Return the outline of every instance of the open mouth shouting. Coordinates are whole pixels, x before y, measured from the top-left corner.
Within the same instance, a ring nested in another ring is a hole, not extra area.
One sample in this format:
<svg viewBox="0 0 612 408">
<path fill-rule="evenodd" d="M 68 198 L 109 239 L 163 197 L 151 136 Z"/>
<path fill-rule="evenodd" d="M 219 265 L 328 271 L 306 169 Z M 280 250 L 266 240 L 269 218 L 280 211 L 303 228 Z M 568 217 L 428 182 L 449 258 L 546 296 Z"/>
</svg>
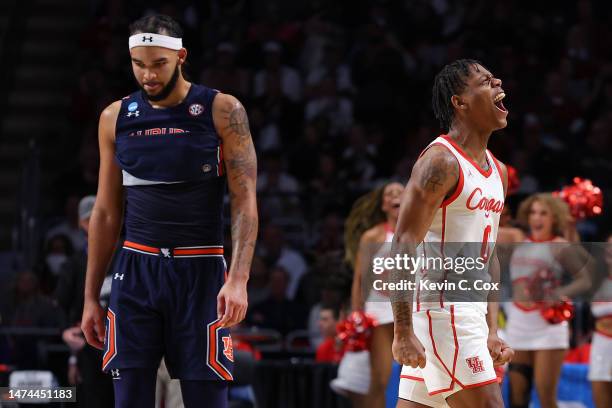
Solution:
<svg viewBox="0 0 612 408">
<path fill-rule="evenodd" d="M 496 108 L 502 112 L 507 113 L 507 109 L 505 107 L 503 103 L 503 99 L 504 99 L 506 95 L 505 92 L 501 91 L 495 97 L 493 101 L 494 104 Z"/>
</svg>

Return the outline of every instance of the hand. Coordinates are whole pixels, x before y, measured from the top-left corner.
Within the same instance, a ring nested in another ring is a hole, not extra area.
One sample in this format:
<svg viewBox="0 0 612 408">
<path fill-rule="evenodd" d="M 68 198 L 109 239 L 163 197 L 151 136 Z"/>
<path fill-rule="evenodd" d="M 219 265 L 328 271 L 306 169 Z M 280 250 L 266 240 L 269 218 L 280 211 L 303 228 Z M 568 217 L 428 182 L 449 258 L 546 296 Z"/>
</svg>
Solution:
<svg viewBox="0 0 612 408">
<path fill-rule="evenodd" d="M 62 334 L 62 337 L 64 341 L 70 348 L 72 352 L 77 352 L 81 350 L 85 345 L 85 340 L 82 335 L 82 332 L 80 326 L 74 326 L 64 330 Z"/>
<path fill-rule="evenodd" d="M 246 281 L 242 282 L 233 280 L 229 278 L 222 287 L 217 297 L 217 312 L 221 327 L 230 327 L 239 323 L 245 318 L 248 304 L 247 297 Z"/>
<path fill-rule="evenodd" d="M 426 362 L 425 350 L 421 343 L 415 335 L 413 331 L 408 331 L 404 333 L 395 333 L 392 346 L 392 351 L 394 359 L 400 364 L 410 366 L 414 368 L 419 367 L 424 369 Z"/>
<path fill-rule="evenodd" d="M 79 368 L 76 364 L 70 364 L 69 363 L 67 377 L 68 375 L 68 381 L 70 385 L 75 386 L 82 381 L 82 379 Z"/>
<path fill-rule="evenodd" d="M 87 343 L 96 348 L 103 349 L 105 336 L 105 326 L 104 322 L 106 317 L 104 311 L 97 300 L 86 300 L 84 306 L 81 327 L 86 339 Z"/>
<path fill-rule="evenodd" d="M 500 357 L 502 348 L 502 340 L 498 336 L 496 332 L 494 332 L 489 334 L 487 341 L 487 346 L 492 359 L 495 361 Z"/>
<path fill-rule="evenodd" d="M 501 346 L 501 351 L 497 359 L 494 359 L 493 364 L 494 362 L 494 366 L 498 366 L 503 365 L 511 361 L 514 355 L 514 350 L 509 346 L 502 339 L 501 341 L 502 345 Z"/>
</svg>

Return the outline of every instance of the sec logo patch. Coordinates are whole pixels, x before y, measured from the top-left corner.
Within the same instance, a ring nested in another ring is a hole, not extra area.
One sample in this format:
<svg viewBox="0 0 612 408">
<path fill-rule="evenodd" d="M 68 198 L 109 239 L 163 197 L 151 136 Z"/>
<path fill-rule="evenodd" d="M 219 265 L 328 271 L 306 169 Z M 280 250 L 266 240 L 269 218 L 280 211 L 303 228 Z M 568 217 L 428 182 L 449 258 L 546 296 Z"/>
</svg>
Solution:
<svg viewBox="0 0 612 408">
<path fill-rule="evenodd" d="M 202 114 L 204 110 L 204 107 L 200 104 L 191 104 L 189 107 L 188 112 L 189 110 L 190 115 L 194 116 L 198 116 Z"/>
</svg>

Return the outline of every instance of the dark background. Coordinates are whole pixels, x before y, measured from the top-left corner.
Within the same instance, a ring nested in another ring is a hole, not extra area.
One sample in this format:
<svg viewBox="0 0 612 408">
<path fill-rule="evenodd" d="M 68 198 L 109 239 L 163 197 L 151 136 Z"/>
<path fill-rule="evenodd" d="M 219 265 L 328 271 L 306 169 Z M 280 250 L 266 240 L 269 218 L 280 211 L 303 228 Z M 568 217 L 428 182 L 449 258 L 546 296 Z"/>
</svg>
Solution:
<svg viewBox="0 0 612 408">
<path fill-rule="evenodd" d="M 511 209 L 528 193 L 558 190 L 576 176 L 587 177 L 604 190 L 604 204 L 611 198 L 612 60 L 612 17 L 610 1 L 543 1 L 429 0 L 400 1 L 234 0 L 201 2 L 41 0 L 0 2 L 0 75 L 3 91 L 0 103 L 0 283 L 5 292 L 15 294 L 14 274 L 33 270 L 40 294 L 52 304 L 54 287 L 46 261 L 51 252 L 69 256 L 84 244 L 76 225 L 78 199 L 97 190 L 97 124 L 103 107 L 135 90 L 127 44 L 129 23 L 147 13 L 166 13 L 181 22 L 185 31 L 183 42 L 189 52 L 187 74 L 192 80 L 237 96 L 246 106 L 259 160 L 258 193 L 261 225 L 250 296 L 259 294 L 261 305 L 253 304 L 249 323 L 263 325 L 276 308 L 265 302 L 276 292 L 285 294 L 287 316 L 273 316 L 273 324 L 281 333 L 307 327 L 308 311 L 333 289 L 346 295 L 351 275 L 342 264 L 344 220 L 355 198 L 387 180 L 406 182 L 418 153 L 441 132 L 433 116 L 430 103 L 432 79 L 444 64 L 458 58 L 477 58 L 504 82 L 509 127 L 492 135 L 489 149 L 502 161 L 516 167 L 521 183 L 519 191 L 507 199 Z M 602 216 L 577 223 L 583 240 L 600 241 L 611 231 L 607 205 Z M 1 323 L 10 323 L 15 304 L 6 307 Z M 287 255 L 284 263 L 269 255 L 280 250 Z M 6 346 L 0 362 L 15 357 Z M 43 317 L 42 327 L 60 324 Z"/>
</svg>

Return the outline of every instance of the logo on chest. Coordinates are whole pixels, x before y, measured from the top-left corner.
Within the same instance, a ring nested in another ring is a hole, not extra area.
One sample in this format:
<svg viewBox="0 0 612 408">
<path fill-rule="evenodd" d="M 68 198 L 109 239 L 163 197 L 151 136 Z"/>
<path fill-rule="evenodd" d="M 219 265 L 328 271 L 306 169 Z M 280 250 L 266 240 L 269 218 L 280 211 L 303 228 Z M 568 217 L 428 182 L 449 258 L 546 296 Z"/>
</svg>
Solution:
<svg viewBox="0 0 612 408">
<path fill-rule="evenodd" d="M 495 213 L 499 213 L 503 210 L 504 204 L 502 200 L 497 200 L 491 197 L 487 197 L 483 195 L 482 190 L 477 186 L 471 193 L 468 198 L 466 203 L 466 207 L 470 210 L 474 211 L 477 210 L 481 210 L 485 212 L 485 217 L 489 217 L 491 212 Z"/>
<path fill-rule="evenodd" d="M 204 108 L 201 104 L 195 103 L 196 104 L 191 104 L 188 109 L 189 114 L 192 116 L 198 116 L 202 114 L 204 110 Z"/>
</svg>

